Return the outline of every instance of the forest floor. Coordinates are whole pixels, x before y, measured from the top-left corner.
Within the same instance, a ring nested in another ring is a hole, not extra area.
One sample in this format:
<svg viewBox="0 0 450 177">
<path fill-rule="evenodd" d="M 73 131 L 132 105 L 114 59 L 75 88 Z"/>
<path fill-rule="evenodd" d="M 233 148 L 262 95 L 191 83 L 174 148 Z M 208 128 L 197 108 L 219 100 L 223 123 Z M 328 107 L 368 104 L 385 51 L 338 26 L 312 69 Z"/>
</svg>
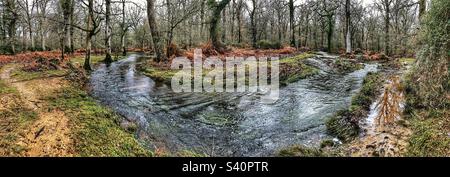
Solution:
<svg viewBox="0 0 450 177">
<path fill-rule="evenodd" d="M 83 89 L 73 85 L 66 77 L 68 70 L 49 70 L 38 72 L 24 71 L 21 64 L 7 64 L 0 69 L 0 93 L 1 97 L 0 104 L 0 156 L 48 157 L 99 156 L 152 156 L 152 153 L 147 150 L 134 138 L 131 132 L 121 128 L 119 124 L 121 117 L 110 110 L 100 105 L 86 93 Z"/>
</svg>

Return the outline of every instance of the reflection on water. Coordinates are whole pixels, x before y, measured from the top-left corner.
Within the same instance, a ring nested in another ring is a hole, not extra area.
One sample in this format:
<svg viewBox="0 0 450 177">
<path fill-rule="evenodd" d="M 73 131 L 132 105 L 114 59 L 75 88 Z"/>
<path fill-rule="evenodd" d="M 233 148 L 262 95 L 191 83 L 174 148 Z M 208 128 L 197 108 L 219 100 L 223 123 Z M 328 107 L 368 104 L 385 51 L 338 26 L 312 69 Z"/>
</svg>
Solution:
<svg viewBox="0 0 450 177">
<path fill-rule="evenodd" d="M 242 93 L 238 94 L 223 93 L 219 94 L 195 93 L 173 93 L 168 86 L 158 83 L 136 71 L 136 65 L 139 59 L 139 55 L 131 55 L 127 59 L 116 62 L 108 67 L 102 66 L 92 74 L 91 83 L 93 96 L 130 120 L 137 122 L 138 126 L 138 137 L 152 148 L 164 148 L 171 151 L 190 150 L 215 156 L 269 156 L 281 148 L 296 144 L 317 145 L 321 139 L 326 138 L 324 123 L 327 117 L 339 110 L 348 107 L 352 96 L 360 87 L 364 77 L 370 71 L 376 71 L 376 65 L 366 65 L 365 69 L 344 75 L 334 73 L 323 60 L 329 60 L 329 57 L 309 59 L 308 63 L 321 69 L 320 74 L 285 87 L 280 90 L 280 99 L 277 103 L 268 105 L 260 103 L 260 95 Z"/>
</svg>

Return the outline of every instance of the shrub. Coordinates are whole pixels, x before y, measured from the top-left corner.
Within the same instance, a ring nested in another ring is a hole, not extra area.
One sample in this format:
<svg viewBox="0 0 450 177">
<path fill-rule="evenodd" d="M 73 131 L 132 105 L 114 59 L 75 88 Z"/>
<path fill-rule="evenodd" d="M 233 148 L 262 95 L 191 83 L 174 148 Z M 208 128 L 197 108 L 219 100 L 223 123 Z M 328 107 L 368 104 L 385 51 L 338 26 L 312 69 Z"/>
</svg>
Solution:
<svg viewBox="0 0 450 177">
<path fill-rule="evenodd" d="M 261 40 L 256 43 L 258 44 L 256 44 L 258 49 L 280 49 L 282 48 L 282 44 L 279 42 L 271 42 L 267 40 Z"/>
<path fill-rule="evenodd" d="M 311 148 L 299 145 L 295 145 L 295 146 L 285 149 L 282 150 L 277 153 L 278 156 L 283 157 L 327 157 L 328 155 L 320 150 L 321 149 Z"/>
<path fill-rule="evenodd" d="M 352 112 L 348 110 L 343 110 L 341 111 L 340 111 L 326 122 L 327 131 L 329 134 L 337 136 L 341 141 L 347 142 L 358 136 L 360 128 L 357 121 L 356 122 L 354 121 Z"/>
</svg>

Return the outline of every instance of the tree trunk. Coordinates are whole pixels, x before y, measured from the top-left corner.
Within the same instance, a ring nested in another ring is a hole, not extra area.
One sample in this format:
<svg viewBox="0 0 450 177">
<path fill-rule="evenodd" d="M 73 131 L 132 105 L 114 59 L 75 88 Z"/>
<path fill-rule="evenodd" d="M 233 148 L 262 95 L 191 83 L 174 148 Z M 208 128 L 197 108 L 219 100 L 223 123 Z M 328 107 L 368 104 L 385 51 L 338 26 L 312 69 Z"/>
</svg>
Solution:
<svg viewBox="0 0 450 177">
<path fill-rule="evenodd" d="M 16 27 L 18 16 L 17 10 L 16 8 L 16 4 L 15 0 L 6 0 L 5 2 L 6 12 L 7 10 L 8 22 L 7 24 L 8 28 L 8 33 L 10 48 L 10 52 L 13 54 L 17 53 L 16 52 L 16 29 L 17 31 Z"/>
<path fill-rule="evenodd" d="M 85 58 L 84 69 L 87 71 L 91 71 L 92 69 L 90 65 L 90 61 L 92 45 L 92 38 L 95 34 L 96 27 L 93 20 L 94 20 L 94 0 L 88 0 L 88 10 L 89 12 L 87 22 L 87 29 L 86 34 L 87 32 L 86 39 L 86 53 Z"/>
<path fill-rule="evenodd" d="M 240 44 L 242 41 L 242 14 L 243 0 L 239 0 L 238 9 L 237 8 L 237 13 L 236 17 L 237 15 L 238 31 L 238 43 Z"/>
<path fill-rule="evenodd" d="M 111 54 L 112 50 L 111 49 L 111 31 L 112 29 L 110 20 L 111 12 L 111 0 L 107 0 L 105 1 L 106 9 L 105 17 L 106 19 L 106 25 L 105 29 L 106 33 L 106 42 L 105 40 L 106 46 L 106 54 L 105 63 L 111 63 L 113 62 Z"/>
<path fill-rule="evenodd" d="M 213 10 L 211 18 L 210 31 L 210 36 L 212 43 L 213 47 L 218 51 L 222 53 L 225 48 L 222 43 L 219 39 L 219 24 L 221 17 L 221 13 L 224 9 L 226 6 L 231 0 L 221 0 L 221 1 L 217 3 L 216 1 L 211 1 L 212 3 L 212 10 Z"/>
<path fill-rule="evenodd" d="M 253 8 L 250 15 L 251 25 L 252 42 L 252 44 L 253 48 L 257 48 L 257 26 L 255 17 L 257 5 L 256 3 L 258 2 L 256 0 L 252 0 Z"/>
<path fill-rule="evenodd" d="M 74 25 L 75 25 L 74 18 L 74 14 L 75 2 L 76 1 L 72 0 L 72 3 L 70 7 L 70 20 L 69 18 L 70 24 L 69 30 L 70 36 L 69 35 L 70 45 L 70 49 L 69 53 L 73 54 L 75 50 L 75 45 L 74 47 L 75 43 L 74 34 L 75 30 Z"/>
<path fill-rule="evenodd" d="M 222 42 L 225 43 L 226 43 L 226 37 L 227 33 L 226 29 L 227 25 L 226 22 L 227 24 L 226 16 L 227 18 L 226 8 L 224 8 L 224 10 L 222 12 L 222 27 L 223 25 L 222 30 Z"/>
<path fill-rule="evenodd" d="M 128 27 L 126 23 L 126 1 L 124 0 L 122 0 L 122 28 L 121 41 L 122 55 L 125 56 L 127 55 L 126 41 L 126 34 L 128 30 Z"/>
<path fill-rule="evenodd" d="M 386 55 L 389 56 L 390 54 L 390 0 L 384 0 L 385 4 L 385 36 L 385 48 L 384 50 Z"/>
<path fill-rule="evenodd" d="M 328 24 L 327 37 L 327 51 L 330 52 L 332 51 L 332 39 L 334 30 L 333 15 L 329 15 L 327 16 L 328 20 Z"/>
<path fill-rule="evenodd" d="M 70 23 L 69 23 L 72 0 L 61 0 L 61 5 L 63 12 L 63 31 L 61 35 L 62 41 L 62 43 L 61 50 L 64 55 L 70 48 L 70 36 L 69 29 Z"/>
<path fill-rule="evenodd" d="M 85 58 L 84 69 L 87 71 L 91 71 L 92 69 L 90 65 L 90 60 L 92 45 L 92 36 L 89 31 L 88 33 L 87 31 L 86 42 L 86 51 Z"/>
<path fill-rule="evenodd" d="M 156 61 L 159 62 L 168 62 L 168 58 L 166 57 L 164 53 L 164 49 L 162 37 L 158 29 L 157 22 L 156 24 L 155 9 L 155 0 L 147 0 L 147 12 L 149 24 L 150 31 L 151 33 L 155 51 L 157 56 L 156 57 Z"/>
<path fill-rule="evenodd" d="M 350 28 L 351 24 L 351 15 L 350 11 L 351 5 L 351 0 L 346 0 L 345 8 L 346 26 L 346 53 L 349 54 L 352 52 L 351 37 L 351 32 Z"/>
<path fill-rule="evenodd" d="M 424 17 L 424 15 L 426 11 L 426 0 L 419 0 L 419 19 L 421 22 L 423 15 Z"/>
<path fill-rule="evenodd" d="M 200 17 L 200 34 L 202 40 L 203 38 L 204 30 L 204 26 L 205 8 L 206 0 L 202 0 L 201 2 Z"/>
<path fill-rule="evenodd" d="M 294 47 L 296 46 L 295 33 L 295 21 L 294 17 L 295 13 L 294 0 L 289 0 L 289 4 L 290 18 L 291 35 L 291 46 Z"/>
</svg>

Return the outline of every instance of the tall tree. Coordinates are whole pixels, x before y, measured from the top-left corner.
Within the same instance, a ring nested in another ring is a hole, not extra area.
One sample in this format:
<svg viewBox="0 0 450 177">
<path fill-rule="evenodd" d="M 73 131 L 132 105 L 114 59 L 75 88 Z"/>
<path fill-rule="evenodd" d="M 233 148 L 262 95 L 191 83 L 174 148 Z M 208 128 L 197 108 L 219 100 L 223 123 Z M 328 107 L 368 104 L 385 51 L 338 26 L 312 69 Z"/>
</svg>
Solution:
<svg viewBox="0 0 450 177">
<path fill-rule="evenodd" d="M 296 46 L 295 31 L 295 11 L 294 0 L 289 0 L 289 16 L 290 20 L 291 36 L 291 46 L 294 47 Z"/>
<path fill-rule="evenodd" d="M 106 51 L 105 63 L 111 63 L 113 62 L 111 54 L 112 50 L 111 49 L 111 39 L 112 35 L 111 18 L 111 0 L 105 0 L 106 9 L 105 16 L 106 21 L 105 26 L 105 33 L 106 37 L 105 41 Z"/>
<path fill-rule="evenodd" d="M 130 27 L 131 26 L 126 23 L 126 0 L 121 0 L 122 9 L 121 13 L 122 13 L 121 33 L 121 41 L 122 55 L 125 56 L 127 55 L 126 40 L 126 36 L 128 31 Z"/>
<path fill-rule="evenodd" d="M 378 0 L 381 1 L 377 3 L 378 8 L 382 10 L 384 15 L 384 40 L 385 44 L 384 47 L 384 51 L 386 55 L 390 55 L 390 35 L 390 31 L 391 23 L 390 25 L 391 19 L 391 7 L 393 0 Z"/>
<path fill-rule="evenodd" d="M 24 19 L 28 29 L 28 36 L 30 40 L 31 46 L 31 50 L 34 50 L 35 48 L 35 43 L 33 33 L 33 18 L 34 18 L 32 13 L 33 13 L 36 6 L 36 2 L 35 0 L 31 0 L 31 2 L 28 0 L 19 0 L 21 1 L 17 1 L 20 8 L 23 10 L 24 14 Z M 26 48 L 28 48 L 27 46 Z"/>
<path fill-rule="evenodd" d="M 258 4 L 257 0 L 252 0 L 252 8 L 249 13 L 250 14 L 250 18 L 251 38 L 253 48 L 257 48 L 257 25 L 256 18 L 257 2 Z"/>
<path fill-rule="evenodd" d="M 17 12 L 17 9 L 16 0 L 5 0 L 4 4 L 6 13 L 5 12 L 4 19 L 6 22 L 7 20 L 6 24 L 8 33 L 10 50 L 11 53 L 14 54 L 16 53 L 16 28 L 17 22 L 19 15 Z"/>
<path fill-rule="evenodd" d="M 97 17 L 96 15 L 94 7 L 94 0 L 88 0 L 87 9 L 88 7 L 87 25 L 86 29 L 82 29 L 86 32 L 86 37 L 85 41 L 86 51 L 84 66 L 84 69 L 88 71 L 92 70 L 90 63 L 91 59 L 92 42 L 92 38 L 99 32 L 100 32 L 100 27 L 101 19 L 98 15 Z"/>
<path fill-rule="evenodd" d="M 336 14 L 335 10 L 339 7 L 337 2 L 333 0 L 321 0 L 318 5 L 320 6 L 320 8 L 318 12 L 323 19 L 324 17 L 326 21 L 327 22 L 322 24 L 326 24 L 327 28 L 327 51 L 330 52 L 332 51 L 332 41 L 334 30 L 335 24 L 335 20 L 334 18 Z M 323 36 L 322 39 L 323 41 Z"/>
<path fill-rule="evenodd" d="M 62 39 L 61 49 L 62 53 L 62 57 L 64 60 L 64 55 L 68 50 L 69 52 L 71 44 L 70 37 L 70 33 L 69 29 L 70 25 L 70 16 L 72 8 L 71 7 L 73 3 L 72 4 L 72 0 L 60 0 L 61 10 L 62 8 L 63 14 L 63 33 L 61 37 Z"/>
<path fill-rule="evenodd" d="M 346 42 L 346 53 L 348 54 L 352 52 L 351 35 L 351 11 L 350 13 L 351 5 L 351 0 L 346 0 L 345 7 L 345 21 L 346 38 L 345 36 Z"/>
<path fill-rule="evenodd" d="M 164 43 L 156 21 L 155 2 L 157 0 L 147 0 L 147 14 L 149 23 L 150 31 L 151 33 L 155 51 L 157 56 L 156 57 L 156 61 L 159 62 L 168 62 L 168 59 L 164 53 Z"/>
<path fill-rule="evenodd" d="M 208 2 L 212 10 L 212 14 L 210 22 L 210 36 L 212 44 L 215 49 L 219 51 L 224 51 L 225 49 L 225 47 L 219 39 L 219 23 L 221 18 L 221 14 L 227 5 L 231 0 L 222 0 L 218 2 L 215 1 L 217 0 L 209 0 Z"/>
</svg>

